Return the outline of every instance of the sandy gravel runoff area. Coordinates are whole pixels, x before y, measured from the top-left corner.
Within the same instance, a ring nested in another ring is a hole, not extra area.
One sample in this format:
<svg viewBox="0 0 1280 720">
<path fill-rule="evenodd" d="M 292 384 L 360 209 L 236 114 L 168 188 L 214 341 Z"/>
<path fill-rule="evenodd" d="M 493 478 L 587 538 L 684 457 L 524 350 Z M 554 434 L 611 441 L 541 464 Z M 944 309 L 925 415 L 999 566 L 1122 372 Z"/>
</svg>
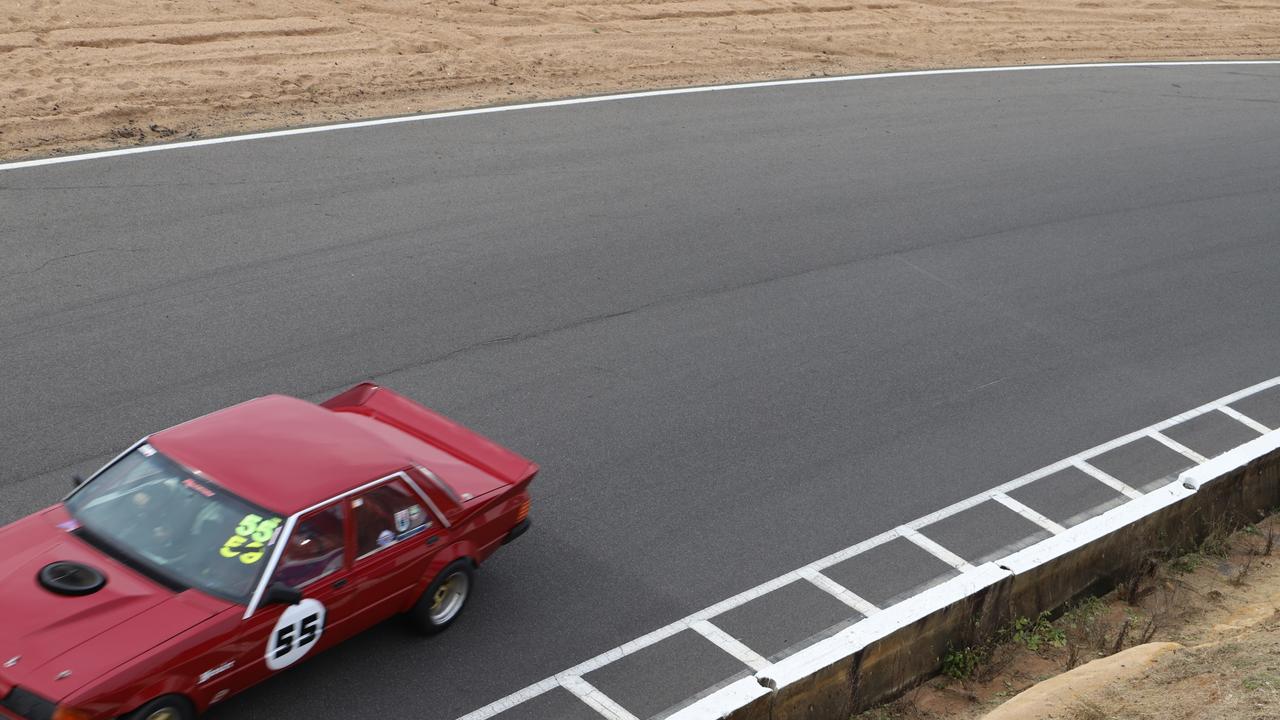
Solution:
<svg viewBox="0 0 1280 720">
<path fill-rule="evenodd" d="M 1280 717 L 1280 514 L 1229 536 L 1215 531 L 1194 551 L 1170 561 L 1101 598 L 1081 599 L 1055 620 L 1027 622 L 996 647 L 987 649 L 965 678 L 936 677 L 895 702 L 859 715 L 852 720 L 1273 720 Z"/>
<path fill-rule="evenodd" d="M 1280 0 L 952 0 L 851 2 L 844 0 L 72 0 L 5 0 L 0 12 L 0 159 L 26 159 L 70 151 L 227 134 L 269 128 L 637 89 L 906 69 L 1142 59 L 1252 59 L 1280 57 Z"/>
</svg>

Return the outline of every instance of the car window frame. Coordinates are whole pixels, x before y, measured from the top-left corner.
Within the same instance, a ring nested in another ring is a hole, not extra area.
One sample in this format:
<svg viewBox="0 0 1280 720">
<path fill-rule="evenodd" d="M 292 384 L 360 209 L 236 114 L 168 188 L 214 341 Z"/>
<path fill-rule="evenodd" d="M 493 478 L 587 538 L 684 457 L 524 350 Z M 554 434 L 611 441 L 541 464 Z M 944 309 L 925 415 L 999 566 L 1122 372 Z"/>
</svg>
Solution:
<svg viewBox="0 0 1280 720">
<path fill-rule="evenodd" d="M 415 465 L 404 472 L 410 486 L 424 501 L 430 510 L 439 520 L 445 529 L 452 529 L 452 523 L 449 516 L 455 515 L 462 507 L 461 503 L 450 504 L 453 500 L 454 495 L 444 489 L 447 485 L 433 472 L 421 465 Z M 414 477 L 414 473 L 420 474 L 423 478 Z"/>
<path fill-rule="evenodd" d="M 65 503 L 82 490 L 100 475 L 139 448 L 149 443 L 149 435 L 140 439 L 106 463 L 82 482 L 75 486 L 68 494 L 64 496 L 60 502 Z"/>
<path fill-rule="evenodd" d="M 358 519 L 354 503 L 358 499 L 385 486 L 389 486 L 399 480 L 403 482 L 409 490 L 410 496 L 418 500 L 418 504 L 422 506 L 427 518 L 426 522 L 422 527 L 422 531 L 426 533 L 436 526 L 438 513 L 434 513 L 432 508 L 424 493 L 416 487 L 408 476 L 402 472 L 396 476 L 388 478 L 384 482 L 366 489 L 357 496 L 352 496 L 346 500 L 351 524 L 351 533 L 357 541 L 352 548 L 352 552 L 359 552 L 358 542 L 359 532 Z M 386 545 L 379 546 L 365 553 L 354 556 L 354 563 L 359 563 L 378 554 L 382 551 L 398 546 L 413 537 L 399 538 Z"/>
<path fill-rule="evenodd" d="M 238 605 L 246 604 L 243 597 L 218 592 L 211 588 L 188 584 L 186 580 L 149 561 L 138 558 L 129 548 L 121 547 L 93 531 L 90 527 L 81 525 L 76 532 L 82 533 L 81 539 L 103 552 L 114 551 L 116 560 L 176 592 L 192 590 Z M 153 453 L 158 451 L 150 445 L 151 434 L 142 437 L 105 463 L 86 478 L 82 479 L 59 502 L 64 506 L 75 496 L 86 489 L 103 474 L 137 451 L 150 447 Z M 164 455 L 166 460 L 189 473 L 192 478 L 200 478 L 206 481 L 213 481 L 198 470 L 187 467 L 175 459 Z M 264 512 L 276 514 L 273 510 L 259 505 L 225 488 L 220 487 L 220 491 Z M 255 591 L 265 587 L 269 575 L 264 571 L 255 581 Z M 274 540 L 282 540 L 284 531 L 280 529 Z M 255 596 L 251 593 L 250 600 Z"/>
<path fill-rule="evenodd" d="M 345 501 L 349 507 L 349 499 L 372 488 L 397 478 L 403 479 L 413 492 L 426 503 L 429 514 L 445 528 L 451 527 L 428 497 L 403 468 L 385 476 L 363 484 L 333 496 L 288 516 L 266 567 L 242 617 L 242 621 L 247 621 L 261 608 L 262 600 L 290 538 L 299 520 L 309 514 L 335 503 Z M 353 542 L 354 520 L 348 506 L 344 520 L 346 530 L 348 567 L 352 566 L 350 553 L 355 551 Z"/>
<path fill-rule="evenodd" d="M 331 511 L 335 508 L 339 508 L 342 514 L 340 519 L 342 540 L 342 563 L 339 567 L 310 579 L 300 584 L 292 585 L 296 589 L 303 590 L 326 578 L 339 573 L 349 571 L 353 565 L 352 556 L 352 541 L 350 511 L 347 503 L 342 501 L 333 501 L 298 515 L 297 520 L 294 525 L 295 530 L 297 524 L 305 521 L 321 513 Z M 277 542 L 283 541 L 287 543 L 292 534 L 292 529 L 290 535 L 280 538 Z M 272 569 L 273 576 L 278 567 Z M 266 583 L 270 586 L 270 577 Z M 282 552 L 281 559 L 285 556 Z"/>
</svg>

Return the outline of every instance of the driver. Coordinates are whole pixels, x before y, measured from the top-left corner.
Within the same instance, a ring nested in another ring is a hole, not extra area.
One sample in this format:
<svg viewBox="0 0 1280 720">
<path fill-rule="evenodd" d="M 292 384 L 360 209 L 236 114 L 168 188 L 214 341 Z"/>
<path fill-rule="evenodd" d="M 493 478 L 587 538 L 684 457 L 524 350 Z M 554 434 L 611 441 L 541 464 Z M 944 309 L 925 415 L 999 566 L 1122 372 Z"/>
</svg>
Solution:
<svg viewBox="0 0 1280 720">
<path fill-rule="evenodd" d="M 135 519 L 134 525 L 143 536 L 139 545 L 161 555 L 172 556 L 176 554 L 190 527 L 189 517 L 192 509 L 190 499 L 166 482 L 147 486 L 132 493 L 129 499 Z"/>
<path fill-rule="evenodd" d="M 299 524 L 289 538 L 276 578 L 287 585 L 298 587 L 331 573 L 340 568 L 343 562 L 342 544 L 336 540 L 341 534 L 323 532 L 309 522 Z"/>
</svg>

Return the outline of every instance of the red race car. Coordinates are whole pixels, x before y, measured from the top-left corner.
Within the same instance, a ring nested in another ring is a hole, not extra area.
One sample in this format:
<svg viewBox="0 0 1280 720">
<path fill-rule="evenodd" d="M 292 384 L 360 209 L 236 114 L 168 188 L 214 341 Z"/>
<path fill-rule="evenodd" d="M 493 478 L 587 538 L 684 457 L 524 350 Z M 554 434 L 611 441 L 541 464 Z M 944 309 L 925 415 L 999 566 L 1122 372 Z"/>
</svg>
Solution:
<svg viewBox="0 0 1280 720">
<path fill-rule="evenodd" d="M 182 720 L 399 612 L 423 633 L 441 632 L 457 618 L 470 595 L 474 568 L 529 527 L 529 485 L 538 469 L 534 463 L 389 390 L 363 383 L 319 405 L 279 395 L 256 399 L 174 427 L 142 440 L 75 489 L 62 503 L 0 529 L 0 717 L 31 720 Z"/>
</svg>

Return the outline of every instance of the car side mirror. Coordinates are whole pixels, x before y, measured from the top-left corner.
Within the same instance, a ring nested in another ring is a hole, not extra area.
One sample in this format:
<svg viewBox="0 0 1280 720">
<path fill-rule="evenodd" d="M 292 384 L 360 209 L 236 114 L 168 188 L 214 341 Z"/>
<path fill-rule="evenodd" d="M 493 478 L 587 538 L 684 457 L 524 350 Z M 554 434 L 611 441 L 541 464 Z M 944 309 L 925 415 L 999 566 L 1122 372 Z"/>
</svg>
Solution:
<svg viewBox="0 0 1280 720">
<path fill-rule="evenodd" d="M 75 474 L 72 478 L 73 487 L 77 488 L 85 483 L 85 479 L 79 474 Z"/>
<path fill-rule="evenodd" d="M 291 605 L 296 605 L 302 602 L 303 598 L 302 591 L 284 583 L 280 582 L 274 582 L 267 588 L 263 602 L 264 605 L 278 604 Z"/>
</svg>

